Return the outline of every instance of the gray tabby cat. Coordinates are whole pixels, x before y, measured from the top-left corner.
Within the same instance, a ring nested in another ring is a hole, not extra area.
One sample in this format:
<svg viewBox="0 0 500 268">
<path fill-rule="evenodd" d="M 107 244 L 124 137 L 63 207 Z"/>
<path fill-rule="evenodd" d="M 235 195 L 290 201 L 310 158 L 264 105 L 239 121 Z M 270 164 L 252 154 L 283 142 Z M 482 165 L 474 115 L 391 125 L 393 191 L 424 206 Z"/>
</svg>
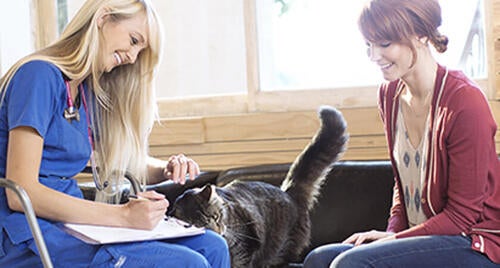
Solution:
<svg viewBox="0 0 500 268">
<path fill-rule="evenodd" d="M 213 230 L 223 235 L 229 245 L 232 267 L 237 268 L 287 267 L 287 263 L 296 261 L 302 252 L 310 244 L 310 219 L 309 214 L 315 202 L 326 173 L 344 150 L 348 137 L 346 133 L 346 124 L 341 113 L 335 109 L 324 105 L 319 112 L 321 126 L 312 141 L 297 158 L 294 162 L 280 188 L 264 182 L 252 181 L 235 181 L 223 187 L 209 185 L 199 188 L 186 190 L 174 203 L 171 215 L 199 227 L 205 227 Z"/>
</svg>

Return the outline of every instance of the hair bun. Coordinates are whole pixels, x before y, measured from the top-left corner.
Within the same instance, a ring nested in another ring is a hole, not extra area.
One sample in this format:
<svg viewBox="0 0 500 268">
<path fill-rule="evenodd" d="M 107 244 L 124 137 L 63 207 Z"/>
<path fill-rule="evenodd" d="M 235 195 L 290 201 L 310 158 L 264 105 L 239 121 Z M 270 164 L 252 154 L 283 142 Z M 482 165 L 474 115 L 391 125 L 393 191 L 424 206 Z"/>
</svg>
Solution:
<svg viewBox="0 0 500 268">
<path fill-rule="evenodd" d="M 449 41 L 448 37 L 444 35 L 439 34 L 434 38 L 433 38 L 431 42 L 434 46 L 437 51 L 437 52 L 442 53 L 446 51 L 447 50 L 447 46 Z"/>
</svg>

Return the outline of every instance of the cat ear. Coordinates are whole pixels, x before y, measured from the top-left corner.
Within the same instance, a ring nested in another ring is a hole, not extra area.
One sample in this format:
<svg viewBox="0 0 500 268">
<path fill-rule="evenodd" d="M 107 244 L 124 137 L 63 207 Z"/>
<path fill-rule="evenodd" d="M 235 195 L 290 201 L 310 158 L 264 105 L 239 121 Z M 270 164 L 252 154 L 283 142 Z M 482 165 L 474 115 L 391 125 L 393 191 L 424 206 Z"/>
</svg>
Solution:
<svg viewBox="0 0 500 268">
<path fill-rule="evenodd" d="M 199 194 L 200 197 L 205 200 L 209 200 L 212 193 L 212 185 L 210 184 L 208 184 L 204 186 Z"/>
</svg>

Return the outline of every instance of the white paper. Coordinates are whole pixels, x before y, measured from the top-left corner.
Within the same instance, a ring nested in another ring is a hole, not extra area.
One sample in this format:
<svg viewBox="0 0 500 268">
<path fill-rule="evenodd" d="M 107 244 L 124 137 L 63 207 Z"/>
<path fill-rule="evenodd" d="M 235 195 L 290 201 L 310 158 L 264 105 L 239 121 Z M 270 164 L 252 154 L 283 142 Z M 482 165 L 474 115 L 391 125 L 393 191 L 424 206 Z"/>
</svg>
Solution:
<svg viewBox="0 0 500 268">
<path fill-rule="evenodd" d="M 118 243 L 153 240 L 176 238 L 201 234 L 205 232 L 204 228 L 197 228 L 175 218 L 169 217 L 168 220 L 160 221 L 158 225 L 152 230 L 144 230 L 128 228 L 103 226 L 65 223 L 64 226 L 65 231 L 87 243 L 92 244 L 101 244 Z"/>
</svg>

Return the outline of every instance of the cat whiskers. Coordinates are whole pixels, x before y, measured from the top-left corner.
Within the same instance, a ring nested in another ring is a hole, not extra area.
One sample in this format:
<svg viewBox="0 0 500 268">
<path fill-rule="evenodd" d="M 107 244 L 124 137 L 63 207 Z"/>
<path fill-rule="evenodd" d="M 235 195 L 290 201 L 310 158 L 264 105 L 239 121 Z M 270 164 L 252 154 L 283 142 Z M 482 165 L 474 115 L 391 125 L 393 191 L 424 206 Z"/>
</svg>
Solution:
<svg viewBox="0 0 500 268">
<path fill-rule="evenodd" d="M 256 241 L 260 241 L 258 237 L 257 237 L 246 235 L 242 233 L 235 232 L 231 229 L 226 229 L 229 230 L 225 233 L 234 236 L 232 237 L 241 238 L 245 238 L 250 239 Z"/>
<path fill-rule="evenodd" d="M 236 226 L 237 227 L 238 227 L 250 225 L 255 223 L 258 221 L 249 221 L 245 223 L 237 224 L 226 225 L 227 229 L 226 227 L 227 232 L 225 232 L 229 235 L 231 235 L 237 238 L 245 238 L 257 241 L 259 241 L 261 240 L 257 237 L 246 235 L 242 233 L 236 232 L 234 231 Z"/>
<path fill-rule="evenodd" d="M 230 224 L 232 225 L 227 224 L 227 227 L 231 228 L 245 226 L 250 225 L 258 222 L 256 221 L 247 221 L 246 223 L 234 224 Z"/>
</svg>

